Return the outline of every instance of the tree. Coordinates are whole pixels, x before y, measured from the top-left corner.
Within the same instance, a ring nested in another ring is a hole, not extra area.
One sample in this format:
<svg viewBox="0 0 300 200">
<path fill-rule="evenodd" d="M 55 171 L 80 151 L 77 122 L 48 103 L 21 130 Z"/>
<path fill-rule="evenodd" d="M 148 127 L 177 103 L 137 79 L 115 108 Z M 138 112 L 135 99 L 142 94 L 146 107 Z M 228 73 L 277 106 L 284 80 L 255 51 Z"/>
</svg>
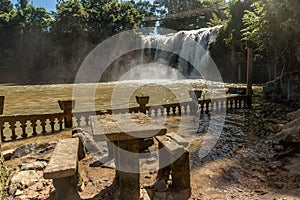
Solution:
<svg viewBox="0 0 300 200">
<path fill-rule="evenodd" d="M 12 26 L 12 23 L 15 17 L 16 17 L 16 13 L 13 9 L 13 6 L 10 0 L 1 0 L 0 3 L 0 30 L 3 29 L 7 28 Z"/>
<path fill-rule="evenodd" d="M 300 41 L 300 20 L 298 16 L 300 15 L 300 2 L 297 0 L 285 0 L 281 1 L 277 0 L 260 0 L 253 4 L 253 10 L 247 11 L 243 18 L 243 22 L 245 26 L 243 30 L 243 40 L 253 40 L 257 45 L 257 56 L 262 60 L 270 59 L 282 65 L 284 70 L 286 67 L 290 68 L 297 65 L 296 61 L 296 57 L 293 50 L 296 41 Z"/>
<path fill-rule="evenodd" d="M 153 18 L 156 19 L 157 15 L 160 11 L 157 5 L 158 4 L 153 3 L 153 4 L 148 1 L 144 1 L 140 0 L 139 2 L 135 3 L 135 7 L 136 9 L 143 17 L 145 19 Z M 140 27 L 154 27 L 156 25 L 156 21 L 154 20 L 155 21 L 150 21 L 142 22 L 140 23 Z"/>
<path fill-rule="evenodd" d="M 120 2 L 116 0 L 107 1 L 103 0 L 104 1 L 92 0 L 85 0 L 84 3 L 85 4 L 89 14 L 89 22 L 87 28 L 90 35 L 92 39 L 96 42 L 100 41 L 121 31 L 130 29 L 137 28 L 144 16 L 138 12 L 133 1 Z"/>
<path fill-rule="evenodd" d="M 175 2 L 172 0 L 160 0 L 160 6 L 165 9 L 162 11 L 166 11 L 162 15 L 162 17 L 170 18 L 170 19 L 162 21 L 161 24 L 162 27 L 169 28 L 175 30 L 185 30 L 196 29 L 200 28 L 207 27 L 207 24 L 213 16 L 218 17 L 222 19 L 225 17 L 224 12 L 223 13 L 226 4 L 225 0 L 180 0 Z"/>
<path fill-rule="evenodd" d="M 57 33 L 63 34 L 67 34 L 72 36 L 77 37 L 79 33 L 83 32 L 87 27 L 87 23 L 89 19 L 89 14 L 87 10 L 84 6 L 84 4 L 77 0 L 71 0 L 67 1 L 60 1 L 57 5 L 57 11 L 55 14 L 55 18 L 54 31 Z"/>
</svg>

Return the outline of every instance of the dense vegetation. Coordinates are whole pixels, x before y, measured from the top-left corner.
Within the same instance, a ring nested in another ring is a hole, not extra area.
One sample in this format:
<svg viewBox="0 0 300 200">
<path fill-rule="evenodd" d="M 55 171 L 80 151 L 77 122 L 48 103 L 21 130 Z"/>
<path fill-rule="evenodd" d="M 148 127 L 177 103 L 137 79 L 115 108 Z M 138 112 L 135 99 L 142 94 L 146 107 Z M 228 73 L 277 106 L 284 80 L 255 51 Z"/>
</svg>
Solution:
<svg viewBox="0 0 300 200">
<path fill-rule="evenodd" d="M 88 52 L 103 40 L 119 32 L 140 27 L 158 26 L 175 30 L 192 29 L 222 24 L 223 28 L 220 34 L 218 42 L 211 49 L 213 56 L 221 71 L 229 71 L 223 75 L 229 80 L 234 81 L 233 71 L 236 55 L 245 59 L 245 40 L 251 40 L 256 43 L 255 54 L 255 63 L 262 68 L 268 65 L 269 76 L 258 81 L 266 81 L 282 74 L 277 72 L 296 71 L 298 66 L 295 49 L 300 40 L 300 0 L 232 0 L 228 1 L 222 0 L 176 0 L 134 1 L 102 0 L 57 0 L 56 11 L 50 12 L 41 7 L 36 7 L 25 0 L 18 0 L 17 4 L 13 5 L 10 0 L 0 0 L 0 78 L 1 82 L 37 83 L 44 82 L 72 82 L 77 69 Z M 160 18 L 160 22 L 142 20 L 150 17 Z"/>
</svg>

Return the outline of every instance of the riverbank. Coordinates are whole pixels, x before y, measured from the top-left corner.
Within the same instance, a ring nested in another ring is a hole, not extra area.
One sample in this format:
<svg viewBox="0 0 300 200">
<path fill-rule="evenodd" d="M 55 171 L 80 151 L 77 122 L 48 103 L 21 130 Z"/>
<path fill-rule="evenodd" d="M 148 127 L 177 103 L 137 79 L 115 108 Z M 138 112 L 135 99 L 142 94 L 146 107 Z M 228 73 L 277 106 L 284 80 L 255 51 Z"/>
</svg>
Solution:
<svg viewBox="0 0 300 200">
<path fill-rule="evenodd" d="M 197 155 L 197 151 L 191 152 L 191 173 L 192 195 L 190 199 L 300 199 L 300 175 L 287 169 L 289 162 L 289 157 L 276 158 L 273 147 L 274 137 L 278 131 L 278 124 L 284 124 L 289 122 L 285 115 L 293 110 L 280 104 L 270 103 L 263 98 L 261 91 L 257 91 L 254 95 L 252 110 L 238 110 L 227 114 L 223 130 L 219 140 L 216 145 L 206 157 L 201 159 Z M 6 199 L 54 199 L 54 190 L 51 180 L 46 180 L 42 178 L 43 162 L 47 162 L 52 151 L 56 143 L 57 138 L 62 137 L 71 137 L 70 131 L 44 137 L 32 138 L 21 142 L 7 143 L 3 144 L 3 151 L 13 149 L 13 157 L 5 162 L 10 175 L 6 187 Z M 80 194 L 83 199 L 114 199 L 116 188 L 113 184 L 114 174 L 114 170 L 97 166 L 89 166 L 98 160 L 91 155 L 79 162 L 79 170 L 82 177 L 82 185 L 80 188 Z M 156 170 L 151 170 L 141 174 L 141 182 L 144 187 L 148 186 L 154 183 L 156 175 Z M 170 131 L 178 119 L 174 118 L 168 121 L 167 127 Z M 27 163 L 37 162 L 35 169 L 25 170 L 29 165 Z M 199 131 L 199 144 L 201 141 L 201 134 Z M 207 126 L 203 120 L 203 127 Z"/>
</svg>

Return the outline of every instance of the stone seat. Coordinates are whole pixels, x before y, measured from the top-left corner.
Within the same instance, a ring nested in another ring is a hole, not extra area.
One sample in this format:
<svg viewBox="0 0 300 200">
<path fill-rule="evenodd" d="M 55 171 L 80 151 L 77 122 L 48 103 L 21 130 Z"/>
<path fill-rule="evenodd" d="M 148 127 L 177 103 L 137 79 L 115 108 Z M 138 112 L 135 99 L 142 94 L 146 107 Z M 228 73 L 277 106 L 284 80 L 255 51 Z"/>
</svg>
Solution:
<svg viewBox="0 0 300 200">
<path fill-rule="evenodd" d="M 79 138 L 69 138 L 67 139 L 63 139 L 58 142 L 51 156 L 48 164 L 44 171 L 43 176 L 46 179 L 53 179 L 53 184 L 56 190 L 56 195 L 57 199 L 69 200 L 80 199 L 80 197 L 77 191 L 77 179 L 78 181 L 77 172 L 78 167 L 79 143 Z"/>
<path fill-rule="evenodd" d="M 188 147 L 189 142 L 176 133 L 168 133 L 163 136 L 157 136 L 155 137 L 159 144 L 159 160 L 160 170 L 158 171 L 158 175 L 157 180 L 165 179 L 165 182 L 168 182 L 169 177 L 171 174 L 172 182 L 172 188 L 179 192 L 184 192 L 185 198 L 189 198 L 191 194 L 190 176 L 189 155 L 189 151 L 184 147 Z"/>
</svg>

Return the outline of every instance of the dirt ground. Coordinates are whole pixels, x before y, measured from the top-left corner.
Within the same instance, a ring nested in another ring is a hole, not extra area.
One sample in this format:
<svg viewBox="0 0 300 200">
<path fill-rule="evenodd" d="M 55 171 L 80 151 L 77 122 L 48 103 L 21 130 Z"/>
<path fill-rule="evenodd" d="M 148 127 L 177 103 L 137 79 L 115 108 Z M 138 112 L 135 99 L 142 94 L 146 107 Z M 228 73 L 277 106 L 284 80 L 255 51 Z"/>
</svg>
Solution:
<svg viewBox="0 0 300 200">
<path fill-rule="evenodd" d="M 287 122 L 285 116 L 291 109 L 278 104 L 263 101 L 260 96 L 256 96 L 252 111 L 247 111 L 243 110 L 230 113 L 227 116 L 223 132 L 218 142 L 206 157 L 200 159 L 197 155 L 197 151 L 191 151 L 191 180 L 192 194 L 190 198 L 194 200 L 217 199 L 284 199 L 289 200 L 300 199 L 300 155 L 292 155 L 288 157 L 277 157 L 273 145 L 276 140 L 274 137 L 275 132 L 272 128 L 279 124 L 283 124 Z M 114 169 L 97 166 L 92 167 L 90 166 L 98 160 L 92 155 L 87 155 L 79 164 L 79 172 L 84 182 L 78 191 L 82 199 L 103 199 L 105 200 L 116 199 L 117 193 L 117 188 L 114 183 Z M 42 158 L 33 152 L 22 157 L 6 161 L 5 163 L 10 174 L 7 182 L 5 199 L 55 199 L 55 191 L 51 180 L 46 180 L 42 178 L 42 170 L 35 170 L 38 180 L 24 188 L 17 187 L 13 190 L 11 185 L 13 176 L 18 172 L 22 163 L 37 160 L 48 160 L 53 149 L 49 148 L 47 152 L 43 154 Z M 70 130 L 57 134 L 24 140 L 17 142 L 3 144 L 3 151 L 34 143 L 47 143 L 58 140 L 57 138 L 71 137 Z M 144 188 L 153 184 L 157 174 L 157 170 L 152 170 L 141 174 L 141 183 Z M 166 127 L 171 129 L 171 121 Z"/>
</svg>

